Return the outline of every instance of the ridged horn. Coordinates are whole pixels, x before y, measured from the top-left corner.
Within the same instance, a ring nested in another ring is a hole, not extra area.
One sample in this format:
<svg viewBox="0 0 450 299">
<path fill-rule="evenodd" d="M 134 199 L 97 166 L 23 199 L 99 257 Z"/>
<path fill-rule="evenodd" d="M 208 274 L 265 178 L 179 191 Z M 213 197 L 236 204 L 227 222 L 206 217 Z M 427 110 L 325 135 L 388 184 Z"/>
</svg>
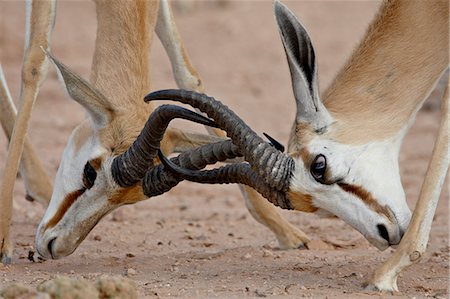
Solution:
<svg viewBox="0 0 450 299">
<path fill-rule="evenodd" d="M 220 102 L 211 97 L 196 92 L 184 90 L 161 90 L 149 94 L 145 97 L 145 101 L 164 100 L 170 100 L 188 104 L 196 108 L 205 113 L 216 122 L 221 129 L 227 132 L 227 134 L 238 147 L 240 151 L 244 156 L 246 161 L 248 161 L 259 175 L 272 188 L 279 191 L 287 191 L 289 188 L 290 179 L 295 166 L 294 160 L 289 156 L 279 151 L 264 141 L 240 118 L 231 110 Z"/>
<path fill-rule="evenodd" d="M 114 158 L 111 167 L 112 175 L 116 183 L 122 187 L 126 187 L 131 186 L 143 178 L 146 172 L 153 164 L 153 160 L 156 156 L 162 139 L 167 128 L 171 120 L 178 118 L 184 119 L 212 127 L 218 127 L 213 121 L 197 113 L 181 107 L 173 105 L 161 105 L 151 114 L 140 134 L 126 152 Z"/>
<path fill-rule="evenodd" d="M 184 168 L 196 170 L 202 169 L 207 165 L 214 164 L 229 159 L 233 159 L 242 156 L 237 146 L 233 144 L 231 140 L 224 140 L 224 141 L 208 144 L 192 150 L 181 153 L 180 155 L 171 159 L 171 163 Z M 158 165 L 153 167 L 146 172 L 142 182 L 142 186 L 144 194 L 149 197 L 160 195 L 168 191 L 184 179 L 174 174 L 173 172 L 165 168 L 163 164 Z"/>
<path fill-rule="evenodd" d="M 212 170 L 199 171 L 183 168 L 169 160 L 163 155 L 161 151 L 158 151 L 158 156 L 165 168 L 168 168 L 180 178 L 195 182 L 206 184 L 224 184 L 237 183 L 246 185 L 251 187 L 274 204 L 284 209 L 292 209 L 290 202 L 285 196 L 285 192 L 280 191 L 270 188 L 252 168 L 248 163 L 243 163 L 228 165 Z"/>
</svg>

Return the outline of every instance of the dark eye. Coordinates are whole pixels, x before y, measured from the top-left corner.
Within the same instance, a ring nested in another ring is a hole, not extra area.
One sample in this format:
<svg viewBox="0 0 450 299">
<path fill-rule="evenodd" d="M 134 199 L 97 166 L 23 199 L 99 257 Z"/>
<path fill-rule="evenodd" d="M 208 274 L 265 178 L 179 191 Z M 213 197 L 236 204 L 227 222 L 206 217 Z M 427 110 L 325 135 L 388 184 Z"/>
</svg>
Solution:
<svg viewBox="0 0 450 299">
<path fill-rule="evenodd" d="M 317 181 L 321 183 L 324 183 L 327 164 L 326 159 L 324 155 L 320 154 L 321 155 L 317 155 L 311 165 L 310 170 L 310 171 L 312 175 L 316 180 Z"/>
<path fill-rule="evenodd" d="M 88 189 L 92 188 L 96 179 L 97 175 L 96 171 L 89 162 L 87 162 L 84 168 L 83 177 L 83 183 L 85 188 Z"/>
</svg>

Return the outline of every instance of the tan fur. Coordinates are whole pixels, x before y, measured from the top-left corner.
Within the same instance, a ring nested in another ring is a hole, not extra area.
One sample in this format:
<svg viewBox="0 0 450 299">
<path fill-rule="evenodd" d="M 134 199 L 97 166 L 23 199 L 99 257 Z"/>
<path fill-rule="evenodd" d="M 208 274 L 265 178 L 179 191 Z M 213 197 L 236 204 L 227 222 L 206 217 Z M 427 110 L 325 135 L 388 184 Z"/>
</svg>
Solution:
<svg viewBox="0 0 450 299">
<path fill-rule="evenodd" d="M 339 142 L 353 144 L 360 144 L 389 138 L 395 136 L 406 126 L 449 64 L 449 1 L 420 1 L 396 0 L 394 1 L 385 1 L 376 18 L 375 22 L 371 25 L 361 43 L 331 85 L 324 93 L 322 98 L 325 105 L 337 122 L 330 131 L 329 136 Z"/>
<path fill-rule="evenodd" d="M 335 79 L 323 95 L 323 102 L 335 121 L 325 136 L 340 143 L 358 145 L 400 136 L 412 122 L 417 112 L 449 64 L 449 1 L 392 0 L 384 2 L 379 12 L 362 41 Z M 396 252 L 374 273 L 369 282 L 369 286 L 378 290 L 391 291 L 398 291 L 397 276 L 406 267 L 418 261 L 425 251 L 434 214 L 441 190 L 449 165 L 449 130 L 448 87 L 442 106 L 442 120 L 432 157 L 411 222 Z M 309 141 L 312 130 L 301 124 L 295 124 L 291 136 L 290 147 L 293 153 L 306 160 L 300 153 L 301 147 Z M 342 189 L 359 197 L 375 211 L 388 217 L 393 217 L 391 212 L 377 204 L 368 192 L 360 187 L 340 184 Z M 301 196 L 299 202 L 303 204 L 308 201 Z M 306 128 L 306 133 L 297 134 Z"/>
<path fill-rule="evenodd" d="M 112 105 L 119 110 L 144 109 L 138 114 L 145 114 L 146 111 L 150 111 L 152 106 L 143 102 L 144 95 L 150 91 L 149 56 L 149 48 L 154 32 L 148 28 L 154 28 L 159 1 L 97 0 L 96 5 L 97 17 L 98 21 L 97 36 L 90 79 L 91 83 L 107 97 Z"/>
<path fill-rule="evenodd" d="M 39 88 L 47 73 L 47 61 L 41 47 L 48 49 L 50 43 L 49 39 L 53 24 L 55 9 L 55 1 L 37 1 L 31 3 L 32 7 L 29 23 L 29 40 L 26 41 L 26 46 L 22 71 L 22 85 L 20 99 L 20 105 L 11 139 L 0 189 L 0 204 L 1 208 L 0 221 L 0 255 L 2 262 L 9 263 L 12 252 L 12 247 L 9 235 L 9 227 L 12 215 L 12 201 L 14 185 L 24 145 L 26 133 L 31 113 Z"/>
<path fill-rule="evenodd" d="M 345 144 L 360 145 L 401 136 L 414 119 L 415 115 L 449 64 L 449 2 L 437 0 L 430 1 L 410 0 L 390 0 L 383 3 L 374 21 L 359 45 L 333 82 L 323 94 L 322 101 L 334 120 L 324 137 Z M 302 150 L 315 136 L 315 132 L 307 125 L 295 122 L 291 131 L 289 143 L 289 154 L 294 157 L 301 158 L 308 169 L 312 158 Z M 375 211 L 392 218 L 392 213 L 376 203 L 368 192 L 356 186 L 341 186 L 343 189 L 356 195 Z M 394 282 L 401 267 L 394 266 L 394 271 L 389 272 L 388 267 L 393 266 L 393 261 L 381 271 L 377 272 L 375 283 L 381 289 L 380 282 L 387 277 L 395 277 Z M 307 199 L 302 194 L 298 200 L 300 209 L 308 209 Z M 440 129 L 448 131 L 448 127 Z M 416 210 L 414 214 L 421 212 Z"/>
<path fill-rule="evenodd" d="M 319 209 L 313 205 L 312 202 L 312 196 L 308 194 L 304 194 L 297 192 L 291 192 L 290 190 L 287 194 L 287 198 L 288 198 L 292 206 L 295 210 L 309 213 L 313 213 L 317 211 Z"/>
<path fill-rule="evenodd" d="M 291 131 L 288 143 L 288 150 L 289 154 L 299 152 L 304 144 L 308 144 L 314 136 L 313 128 L 308 124 L 306 123 L 300 123 L 294 122 Z"/>
<path fill-rule="evenodd" d="M 91 126 L 91 122 L 89 120 L 85 120 L 82 124 L 75 128 L 72 141 L 74 145 L 74 151 L 79 151 L 92 135 L 93 134 L 93 130 Z"/>
<path fill-rule="evenodd" d="M 419 261 L 425 252 L 428 241 L 432 223 L 439 198 L 441 189 L 448 171 L 449 165 L 449 118 L 450 114 L 449 105 L 449 95 L 450 83 L 447 83 L 447 87 L 442 101 L 441 112 L 441 123 L 438 135 L 435 144 L 431 160 L 429 164 L 419 197 L 418 201 L 414 210 L 411 222 L 399 246 L 392 256 L 381 266 L 372 275 L 368 282 L 369 288 L 378 290 L 389 291 L 398 291 L 397 280 L 398 274 L 405 268 Z"/>
<path fill-rule="evenodd" d="M 253 189 L 247 186 L 242 186 L 244 193 L 246 196 L 246 203 L 252 216 L 259 222 L 268 227 L 275 235 L 279 243 L 280 249 L 293 249 L 305 246 L 311 239 L 302 231 L 291 224 L 283 217 L 282 217 L 273 204 L 268 201 Z M 305 209 L 306 211 L 306 204 Z"/>
<path fill-rule="evenodd" d="M 111 149 L 113 156 L 125 151 L 138 135 L 153 107 L 142 102 L 143 95 L 149 91 L 149 85 L 148 78 L 144 76 L 140 77 L 139 73 L 145 71 L 148 49 L 143 53 L 139 52 L 139 47 L 147 47 L 151 39 L 151 32 L 137 32 L 136 36 L 140 36 L 139 40 L 133 39 L 121 42 L 126 44 L 123 49 L 116 49 L 113 43 L 118 37 L 113 39 L 105 37 L 116 33 L 113 26 L 104 21 L 104 25 L 98 27 L 98 35 L 104 37 L 96 42 L 102 44 L 96 48 L 91 78 L 94 85 L 109 98 L 115 96 L 114 103 L 124 114 L 117 113 L 108 127 L 100 131 L 101 140 L 104 146 Z M 167 3 L 161 3 L 161 9 L 156 30 L 168 54 L 171 61 L 175 78 L 179 87 L 199 91 L 204 90 L 200 77 L 190 62 L 175 26 L 171 23 L 162 23 L 172 18 Z M 283 219 L 274 206 L 269 203 L 256 192 L 248 191 L 250 210 L 256 218 L 266 225 L 275 233 L 282 248 L 295 248 L 309 241 L 306 235 Z M 176 150 L 192 148 L 210 141 L 191 134 L 187 140 L 183 132 L 175 130 L 169 130 L 164 137 L 161 147 L 163 151 L 168 154 Z M 134 186 L 118 193 L 113 196 L 109 201 L 120 204 L 138 201 L 146 198 L 138 187 Z M 129 70 L 117 67 L 126 63 L 119 60 L 112 63 L 101 62 L 110 59 L 111 50 L 116 51 L 135 51 L 114 55 L 114 59 L 131 55 L 138 57 Z M 139 17 L 134 20 L 127 20 L 128 27 L 139 30 Z M 117 82 L 126 82 L 134 77 L 132 86 L 125 84 L 126 89 L 119 89 Z M 226 136 L 223 131 L 208 128 L 209 132 L 220 137 Z M 156 12 L 156 5 L 150 5 L 148 15 L 154 16 Z M 137 12 L 131 9 L 122 14 L 123 18 Z M 111 72 L 112 75 L 101 77 L 106 72 Z M 143 6 L 139 12 L 143 15 Z M 119 78 L 121 74 L 127 79 Z M 121 70 L 120 75 L 115 73 Z M 107 12 L 101 12 L 106 16 Z M 136 46 L 130 46 L 135 42 Z"/>
<path fill-rule="evenodd" d="M 27 194 L 27 199 L 32 201 L 36 200 L 46 205 L 50 200 L 52 192 L 52 185 L 50 179 L 47 174 L 42 163 L 39 159 L 28 136 L 25 136 L 24 147 L 20 163 L 19 170 L 24 182 Z M 10 139 L 12 134 L 17 113 L 14 103 L 7 86 L 6 81 L 1 80 L 0 85 L 0 122 L 8 139 Z M 3 78 L 1 66 L 0 64 L 0 77 L 1 75 Z"/>
<path fill-rule="evenodd" d="M 96 47 L 92 66 L 91 81 L 96 88 L 104 94 L 114 108 L 110 121 L 107 126 L 98 131 L 103 146 L 110 150 L 110 155 L 116 155 L 125 151 L 138 135 L 148 116 L 153 110 L 153 105 L 142 102 L 142 98 L 150 89 L 148 67 L 148 51 L 152 37 L 152 29 L 155 25 L 156 14 L 158 10 L 158 1 L 140 1 L 136 3 L 128 1 L 97 1 L 98 25 Z M 203 86 L 197 72 L 188 59 L 187 53 L 181 41 L 175 26 L 167 3 L 163 2 L 158 21 L 161 20 L 165 23 L 157 27 L 158 34 L 171 37 L 166 41 L 162 40 L 172 64 L 176 81 L 180 88 L 203 91 Z M 264 224 L 274 231 L 282 248 L 295 248 L 309 241 L 306 235 L 291 225 L 281 217 L 274 206 L 270 204 L 258 194 L 252 190 L 248 191 L 251 203 Z M 205 143 L 206 139 L 198 136 L 182 135 L 178 132 L 169 130 L 161 145 L 164 152 L 169 153 L 175 150 L 188 149 L 189 145 L 194 146 Z M 119 205 L 138 201 L 145 198 L 139 186 L 133 186 L 112 195 L 109 201 Z M 76 152 L 87 142 L 94 132 L 91 121 L 86 121 L 78 127 L 74 134 L 73 141 Z M 57 221 L 61 220 L 63 214 L 71 207 L 67 203 L 74 203 L 73 196 L 69 200 L 65 200 L 58 213 Z M 221 137 L 226 136 L 223 131 L 208 128 L 210 132 Z M 44 20 L 49 17 L 40 15 Z M 186 140 L 193 136 L 194 140 Z M 114 25 L 119 22 L 121 26 Z"/>
<path fill-rule="evenodd" d="M 108 199 L 110 203 L 117 205 L 129 204 L 134 203 L 140 201 L 144 198 L 146 198 L 146 197 L 143 193 L 142 188 L 140 184 L 138 184 L 131 187 L 123 189 L 121 189 L 117 191 Z"/>
<path fill-rule="evenodd" d="M 96 47 L 95 49 L 91 74 L 91 83 L 108 98 L 112 105 L 118 111 L 109 125 L 100 131 L 100 141 L 116 155 L 122 153 L 129 147 L 139 134 L 147 118 L 153 110 L 153 105 L 144 103 L 143 96 L 150 91 L 149 64 L 149 48 L 153 33 L 149 28 L 154 28 L 158 6 L 158 1 L 140 1 L 132 2 L 124 0 L 115 0 L 113 1 L 96 1 L 97 17 L 98 21 Z"/>
</svg>

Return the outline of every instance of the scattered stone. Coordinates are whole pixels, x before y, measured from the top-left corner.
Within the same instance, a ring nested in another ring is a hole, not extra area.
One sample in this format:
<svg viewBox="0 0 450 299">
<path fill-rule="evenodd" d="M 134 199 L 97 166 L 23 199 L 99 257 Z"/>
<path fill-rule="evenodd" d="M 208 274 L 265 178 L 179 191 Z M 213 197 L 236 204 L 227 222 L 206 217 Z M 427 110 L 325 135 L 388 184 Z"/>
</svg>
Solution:
<svg viewBox="0 0 450 299">
<path fill-rule="evenodd" d="M 136 270 L 132 268 L 128 268 L 126 271 L 126 276 L 133 276 L 137 274 L 137 271 Z"/>
<path fill-rule="evenodd" d="M 259 297 L 266 297 L 268 296 L 261 291 L 257 289 L 255 291 L 256 296 Z"/>
<path fill-rule="evenodd" d="M 266 249 L 263 249 L 263 257 L 273 257 L 274 255 L 272 252 Z"/>
<path fill-rule="evenodd" d="M 242 258 L 243 260 L 247 260 L 251 258 L 253 256 L 249 253 L 246 253 Z"/>
<path fill-rule="evenodd" d="M 102 239 L 100 235 L 95 235 L 94 238 L 95 241 L 101 241 Z"/>
<path fill-rule="evenodd" d="M 33 262 L 34 263 L 35 261 L 34 256 L 35 252 L 31 250 L 29 250 L 28 253 L 28 257 L 27 257 L 29 261 Z"/>
<path fill-rule="evenodd" d="M 131 258 L 135 257 L 135 254 L 131 253 L 127 253 L 126 256 L 127 257 Z"/>
</svg>

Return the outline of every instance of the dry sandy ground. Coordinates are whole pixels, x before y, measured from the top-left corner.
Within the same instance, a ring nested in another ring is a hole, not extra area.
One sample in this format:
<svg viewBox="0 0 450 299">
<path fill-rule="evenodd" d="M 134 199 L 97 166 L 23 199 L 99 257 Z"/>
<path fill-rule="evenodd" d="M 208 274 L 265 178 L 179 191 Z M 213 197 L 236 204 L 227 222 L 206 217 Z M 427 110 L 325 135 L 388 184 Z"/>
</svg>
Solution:
<svg viewBox="0 0 450 299">
<path fill-rule="evenodd" d="M 16 190 L 12 230 L 15 240 L 14 265 L 6 267 L 0 266 L 0 287 L 15 281 L 36 285 L 57 275 L 80 276 L 93 280 L 102 275 L 128 275 L 137 282 L 140 297 L 262 297 L 266 296 L 346 298 L 350 297 L 377 298 L 379 294 L 362 292 L 362 281 L 390 255 L 392 250 L 381 252 L 374 248 L 358 233 L 338 219 L 320 219 L 313 215 L 293 212 L 283 212 L 286 217 L 312 237 L 315 245 L 309 250 L 279 251 L 273 235 L 250 216 L 236 186 L 205 186 L 183 183 L 166 195 L 123 208 L 102 220 L 73 255 L 61 260 L 33 263 L 27 260 L 28 251 L 33 249 L 35 229 L 45 209 L 39 204 L 25 201 L 23 185 L 19 178 Z M 198 1 L 195 11 L 176 14 L 178 25 L 194 63 L 202 76 L 208 92 L 225 102 L 259 132 L 266 131 L 286 143 L 294 110 L 294 106 L 287 66 L 272 14 L 272 2 L 247 2 L 230 2 L 223 7 Z M 288 4 L 309 29 L 316 47 L 322 88 L 327 85 L 361 36 L 378 6 L 379 2 L 289 2 Z M 55 175 L 60 155 L 71 130 L 85 116 L 80 107 L 65 96 L 52 72 L 38 97 L 31 125 L 31 137 L 51 176 Z M 448 191 L 444 191 L 435 217 L 428 252 L 419 263 L 400 274 L 399 285 L 403 297 L 448 297 L 449 265 Z M 92 2 L 59 2 L 53 46 L 55 55 L 82 75 L 88 78 L 95 35 L 95 15 Z M 438 126 L 439 111 L 419 112 L 415 124 L 406 138 L 400 158 L 403 181 L 410 207 L 414 207 Z M 24 27 L 24 2 L 1 2 L 0 7 L 0 58 L 14 98 L 18 98 Z M 168 61 L 159 42 L 155 41 L 152 51 L 154 89 L 174 86 Z M 0 135 L 0 168 L 4 166 L 6 139 Z"/>
</svg>

